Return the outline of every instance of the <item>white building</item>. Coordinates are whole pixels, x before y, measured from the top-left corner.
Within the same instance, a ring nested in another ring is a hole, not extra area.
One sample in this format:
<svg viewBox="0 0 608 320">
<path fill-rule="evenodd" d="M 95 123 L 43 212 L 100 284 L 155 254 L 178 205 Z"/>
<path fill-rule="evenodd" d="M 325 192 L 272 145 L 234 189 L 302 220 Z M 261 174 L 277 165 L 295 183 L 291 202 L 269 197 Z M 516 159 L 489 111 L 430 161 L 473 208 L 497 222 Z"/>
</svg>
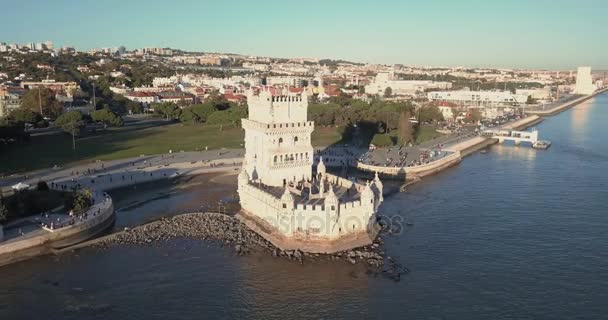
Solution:
<svg viewBox="0 0 608 320">
<path fill-rule="evenodd" d="M 378 73 L 373 82 L 364 87 L 367 94 L 374 94 L 383 95 L 387 87 L 390 87 L 393 95 L 409 95 L 414 94 L 417 92 L 423 92 L 428 89 L 448 90 L 452 88 L 452 83 L 448 82 L 439 82 L 427 80 L 397 80 L 394 75 L 391 71 L 390 73 Z"/>
<path fill-rule="evenodd" d="M 155 77 L 152 82 L 153 87 L 163 87 L 168 86 L 177 85 L 180 81 L 179 77 L 175 76 L 170 76 L 172 77 Z"/>
<path fill-rule="evenodd" d="M 323 253 L 341 251 L 370 244 L 377 234 L 376 213 L 383 200 L 382 193 L 383 187 L 378 177 L 370 184 L 361 185 L 327 173 L 322 159 L 317 167 L 317 172 L 313 175 L 313 149 L 310 138 L 315 124 L 307 119 L 307 94 L 273 96 L 269 91 L 262 91 L 258 94 L 248 91 L 249 119 L 242 119 L 242 125 L 245 130 L 245 157 L 242 171 L 238 178 L 238 191 L 242 210 L 237 216 L 253 230 L 282 250 L 298 250 Z"/>
<path fill-rule="evenodd" d="M 592 94 L 596 91 L 597 87 L 593 83 L 591 73 L 591 67 L 578 67 L 576 81 L 575 94 L 588 95 Z"/>
<path fill-rule="evenodd" d="M 519 95 L 524 95 L 529 96 L 534 99 L 537 100 L 550 100 L 551 98 L 551 87 L 547 86 L 543 88 L 533 89 L 516 89 L 516 94 Z"/>
<path fill-rule="evenodd" d="M 524 95 L 514 94 L 509 91 L 437 91 L 428 93 L 428 98 L 430 101 L 449 102 L 464 106 L 497 106 L 525 104 L 528 98 L 528 95 Z"/>
</svg>

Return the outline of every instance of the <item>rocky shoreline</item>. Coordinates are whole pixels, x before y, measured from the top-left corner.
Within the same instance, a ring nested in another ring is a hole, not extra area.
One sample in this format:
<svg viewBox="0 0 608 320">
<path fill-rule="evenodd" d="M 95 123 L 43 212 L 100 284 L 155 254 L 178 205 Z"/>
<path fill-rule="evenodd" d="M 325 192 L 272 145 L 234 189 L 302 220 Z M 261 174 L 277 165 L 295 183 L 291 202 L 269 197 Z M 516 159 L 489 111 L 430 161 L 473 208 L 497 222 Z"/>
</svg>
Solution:
<svg viewBox="0 0 608 320">
<path fill-rule="evenodd" d="M 122 244 L 148 245 L 154 242 L 182 238 L 195 239 L 215 242 L 223 246 L 231 246 L 237 255 L 244 255 L 255 252 L 262 252 L 270 254 L 273 258 L 281 258 L 302 263 L 306 261 L 340 261 L 351 264 L 366 264 L 369 275 L 382 276 L 395 281 L 399 281 L 401 276 L 409 271 L 392 257 L 387 256 L 383 248 L 383 239 L 379 236 L 371 245 L 364 247 L 332 254 L 312 254 L 299 251 L 284 251 L 277 248 L 232 216 L 216 213 L 189 213 L 163 219 L 110 235 L 92 245 L 98 247 L 108 247 L 113 245 Z"/>
</svg>

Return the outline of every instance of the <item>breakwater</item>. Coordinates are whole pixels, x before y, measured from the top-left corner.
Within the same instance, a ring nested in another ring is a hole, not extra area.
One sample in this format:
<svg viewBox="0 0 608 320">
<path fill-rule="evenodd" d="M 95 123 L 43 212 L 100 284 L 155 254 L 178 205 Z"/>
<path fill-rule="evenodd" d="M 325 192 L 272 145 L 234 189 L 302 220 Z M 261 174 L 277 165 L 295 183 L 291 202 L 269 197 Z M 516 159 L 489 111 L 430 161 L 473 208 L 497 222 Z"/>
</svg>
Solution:
<svg viewBox="0 0 608 320">
<path fill-rule="evenodd" d="M 351 250 L 347 250 L 331 254 L 316 254 L 303 252 L 299 250 L 282 250 L 274 246 L 249 228 L 235 217 L 220 213 L 208 212 L 182 214 L 169 218 L 165 218 L 130 229 L 119 232 L 81 244 L 76 247 L 69 248 L 69 250 L 90 246 L 100 248 L 108 248 L 115 245 L 151 245 L 158 242 L 182 238 L 210 241 L 225 247 L 231 247 L 236 255 L 243 255 L 254 253 L 260 253 L 270 255 L 276 258 L 283 258 L 301 263 L 308 261 L 341 261 L 352 264 L 360 263 L 366 265 L 371 273 L 384 276 L 397 281 L 407 270 L 394 259 L 385 255 L 382 237 L 378 237 L 372 244 Z M 385 226 L 385 234 L 393 232 L 390 226 Z"/>
</svg>

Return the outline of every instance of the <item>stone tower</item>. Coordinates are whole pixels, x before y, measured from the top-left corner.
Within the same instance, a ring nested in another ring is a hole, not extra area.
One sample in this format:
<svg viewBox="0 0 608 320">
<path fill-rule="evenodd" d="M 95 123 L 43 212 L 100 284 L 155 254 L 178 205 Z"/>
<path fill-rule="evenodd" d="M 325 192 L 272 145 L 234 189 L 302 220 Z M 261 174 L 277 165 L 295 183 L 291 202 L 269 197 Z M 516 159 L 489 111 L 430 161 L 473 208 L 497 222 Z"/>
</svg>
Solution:
<svg viewBox="0 0 608 320">
<path fill-rule="evenodd" d="M 246 151 L 244 163 L 244 167 L 252 180 L 258 180 L 269 186 L 284 186 L 287 182 L 294 181 L 306 180 L 311 179 L 313 159 L 313 148 L 311 144 L 311 135 L 314 129 L 314 123 L 307 120 L 307 113 L 308 101 L 306 93 L 296 95 L 285 92 L 281 95 L 274 95 L 269 91 L 263 90 L 256 94 L 250 90 L 247 94 L 249 119 L 242 119 L 242 126 L 245 131 L 245 147 Z"/>
</svg>

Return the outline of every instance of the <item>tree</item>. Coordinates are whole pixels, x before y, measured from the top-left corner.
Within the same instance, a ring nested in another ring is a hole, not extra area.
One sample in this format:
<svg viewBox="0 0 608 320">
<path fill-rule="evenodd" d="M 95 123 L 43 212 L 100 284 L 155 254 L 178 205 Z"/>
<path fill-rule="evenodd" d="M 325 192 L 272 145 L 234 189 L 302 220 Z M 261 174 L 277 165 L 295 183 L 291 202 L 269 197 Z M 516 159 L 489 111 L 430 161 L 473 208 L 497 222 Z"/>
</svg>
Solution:
<svg viewBox="0 0 608 320">
<path fill-rule="evenodd" d="M 480 111 L 477 109 L 471 109 L 468 115 L 468 120 L 472 123 L 476 123 L 482 119 L 482 115 Z"/>
<path fill-rule="evenodd" d="M 93 199 L 91 191 L 87 189 L 79 191 L 74 191 L 66 200 L 65 207 L 69 210 L 73 210 L 74 213 L 79 214 L 83 213 L 93 204 L 92 199 Z"/>
<path fill-rule="evenodd" d="M 128 101 L 126 104 L 127 110 L 132 114 L 139 114 L 143 112 L 143 108 L 141 104 L 137 102 L 133 101 Z"/>
<path fill-rule="evenodd" d="M 425 106 L 420 108 L 419 111 L 419 122 L 434 121 L 440 121 L 444 120 L 443 114 L 442 113 L 437 106 L 436 106 L 430 105 L 432 106 Z"/>
<path fill-rule="evenodd" d="M 48 191 L 49 189 L 48 184 L 44 181 L 38 181 L 37 183 L 36 190 L 41 191 Z"/>
<path fill-rule="evenodd" d="M 23 108 L 19 108 L 14 110 L 9 114 L 9 118 L 14 121 L 17 122 L 27 123 L 31 124 L 35 124 L 43 120 L 39 113 L 33 111 L 29 109 Z"/>
<path fill-rule="evenodd" d="M 115 114 L 115 113 L 108 109 L 104 108 L 105 109 L 97 110 L 92 112 L 91 115 L 92 120 L 96 122 L 100 122 L 104 123 L 105 126 L 115 126 L 115 127 L 123 125 L 123 121 L 121 117 Z"/>
<path fill-rule="evenodd" d="M 61 113 L 62 109 L 60 104 L 55 97 L 55 93 L 51 90 L 47 88 L 34 88 L 25 93 L 22 99 L 22 107 L 31 111 L 41 113 L 42 116 L 46 117 L 55 118 Z"/>
<path fill-rule="evenodd" d="M 82 127 L 84 126 L 83 115 L 78 111 L 72 111 L 65 113 L 58 117 L 55 122 L 55 125 L 59 127 L 66 132 L 72 135 L 73 149 L 77 148 L 76 147 L 75 142 L 75 136 L 78 136 Z"/>
<path fill-rule="evenodd" d="M 169 102 L 164 102 L 166 103 L 159 103 L 153 104 L 153 108 L 155 112 L 162 115 L 166 117 L 167 120 L 179 118 L 180 114 L 181 114 L 181 110 L 178 106 L 173 103 Z"/>
<path fill-rule="evenodd" d="M 398 133 L 399 141 L 401 144 L 405 144 L 413 140 L 413 135 L 414 131 L 412 125 L 410 121 L 410 114 L 407 112 L 403 112 L 400 114 L 399 121 L 399 129 Z"/>
<path fill-rule="evenodd" d="M 384 96 L 386 98 L 388 98 L 392 96 L 392 89 L 391 87 L 387 87 L 386 89 L 385 87 Z"/>
</svg>

